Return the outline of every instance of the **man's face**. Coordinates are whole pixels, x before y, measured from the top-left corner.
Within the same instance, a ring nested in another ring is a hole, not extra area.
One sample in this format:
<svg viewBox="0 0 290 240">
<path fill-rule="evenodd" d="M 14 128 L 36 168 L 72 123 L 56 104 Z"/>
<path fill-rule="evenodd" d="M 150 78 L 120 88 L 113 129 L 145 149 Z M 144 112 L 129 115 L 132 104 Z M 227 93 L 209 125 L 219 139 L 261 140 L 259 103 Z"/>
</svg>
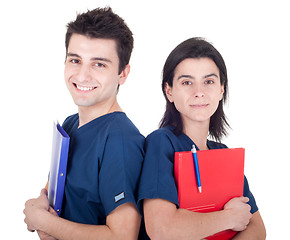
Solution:
<svg viewBox="0 0 290 240">
<path fill-rule="evenodd" d="M 69 91 L 76 105 L 80 108 L 92 108 L 105 106 L 112 103 L 116 97 L 117 87 L 125 82 L 126 78 L 123 71 L 118 75 L 119 67 L 119 60 L 116 48 L 116 41 L 108 39 L 89 38 L 83 35 L 73 34 L 69 42 L 65 67 L 65 81 Z"/>
</svg>

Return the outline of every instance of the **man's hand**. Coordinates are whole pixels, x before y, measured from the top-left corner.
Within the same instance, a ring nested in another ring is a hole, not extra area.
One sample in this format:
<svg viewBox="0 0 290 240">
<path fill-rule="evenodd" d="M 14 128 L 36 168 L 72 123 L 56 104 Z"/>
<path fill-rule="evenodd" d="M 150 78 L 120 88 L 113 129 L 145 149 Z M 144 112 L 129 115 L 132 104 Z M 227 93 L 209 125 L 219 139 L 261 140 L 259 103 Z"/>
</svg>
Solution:
<svg viewBox="0 0 290 240">
<path fill-rule="evenodd" d="M 38 234 L 40 239 L 43 240 L 57 240 L 57 239 L 53 237 L 42 231 L 37 231 Z M 50 213 L 56 216 L 58 216 L 56 212 L 55 212 L 53 208 L 50 207 L 49 210 Z"/>
<path fill-rule="evenodd" d="M 41 213 L 44 212 L 48 212 L 50 208 L 49 203 L 47 196 L 47 191 L 46 189 L 42 189 L 39 197 L 35 199 L 31 199 L 26 202 L 24 211 L 25 217 L 24 221 L 27 225 L 27 230 L 32 231 L 38 230 L 41 225 Z"/>
<path fill-rule="evenodd" d="M 249 223 L 252 216 L 250 212 L 251 208 L 249 204 L 246 203 L 250 200 L 246 197 L 237 197 L 239 198 L 234 198 L 225 204 L 224 209 L 225 210 L 229 211 L 232 217 L 229 219 L 231 219 L 232 227 L 231 229 L 235 231 L 242 231 L 246 229 Z"/>
<path fill-rule="evenodd" d="M 39 236 L 40 240 L 55 240 L 57 239 L 49 235 L 44 232 L 40 231 L 37 231 L 37 232 Z"/>
</svg>

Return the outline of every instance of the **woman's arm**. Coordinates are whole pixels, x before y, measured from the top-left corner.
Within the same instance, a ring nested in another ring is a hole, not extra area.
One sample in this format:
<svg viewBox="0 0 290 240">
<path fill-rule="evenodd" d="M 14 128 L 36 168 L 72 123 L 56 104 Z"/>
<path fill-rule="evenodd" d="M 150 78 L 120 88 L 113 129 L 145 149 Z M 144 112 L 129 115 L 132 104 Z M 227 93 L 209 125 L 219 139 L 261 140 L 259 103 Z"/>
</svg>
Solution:
<svg viewBox="0 0 290 240">
<path fill-rule="evenodd" d="M 262 240 L 266 239 L 266 230 L 263 221 L 259 212 L 260 211 L 258 211 L 254 213 L 251 219 L 249 224 L 245 230 L 236 235 L 233 239 L 234 240 L 252 240 L 250 239 L 257 240 Z"/>
<path fill-rule="evenodd" d="M 227 229 L 232 229 L 237 231 L 241 231 L 245 229 L 249 222 L 251 217 L 250 210 L 250 206 L 246 203 L 249 198 L 242 197 L 238 198 L 231 199 L 225 206 L 225 209 L 220 211 L 209 213 L 197 213 L 182 208 L 177 209 L 175 204 L 162 199 L 144 199 L 144 214 L 146 230 L 150 238 L 154 240 L 163 239 L 201 239 Z"/>
<path fill-rule="evenodd" d="M 43 189 L 39 197 L 40 198 L 28 200 L 25 205 L 24 215 L 26 216 L 25 221 L 30 231 L 35 230 L 41 231 L 60 240 L 78 240 L 95 239 L 93 240 L 102 239 L 102 240 L 109 239 L 137 239 L 140 225 L 140 216 L 135 206 L 131 203 L 126 203 L 119 206 L 107 216 L 106 225 L 91 225 L 75 223 L 59 217 L 52 214 L 48 211 L 49 205 L 45 189 Z"/>
</svg>

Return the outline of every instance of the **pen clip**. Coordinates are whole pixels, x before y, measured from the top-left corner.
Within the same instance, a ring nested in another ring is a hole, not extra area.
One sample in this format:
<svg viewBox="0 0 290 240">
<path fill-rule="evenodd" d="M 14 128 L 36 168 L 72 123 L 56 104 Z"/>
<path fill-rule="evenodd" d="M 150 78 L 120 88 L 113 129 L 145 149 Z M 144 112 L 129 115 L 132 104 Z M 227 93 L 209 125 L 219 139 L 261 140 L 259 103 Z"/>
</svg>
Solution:
<svg viewBox="0 0 290 240">
<path fill-rule="evenodd" d="M 192 153 L 196 153 L 196 148 L 194 144 L 193 143 L 191 151 Z"/>
</svg>

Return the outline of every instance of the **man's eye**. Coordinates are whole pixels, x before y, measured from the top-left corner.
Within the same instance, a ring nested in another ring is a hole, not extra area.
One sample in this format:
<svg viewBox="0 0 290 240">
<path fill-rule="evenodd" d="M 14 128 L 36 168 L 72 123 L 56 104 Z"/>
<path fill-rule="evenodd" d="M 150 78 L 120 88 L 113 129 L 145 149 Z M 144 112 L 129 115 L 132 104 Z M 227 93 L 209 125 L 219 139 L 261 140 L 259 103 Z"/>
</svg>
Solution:
<svg viewBox="0 0 290 240">
<path fill-rule="evenodd" d="M 70 62 L 76 64 L 80 62 L 78 59 L 71 59 Z"/>
<path fill-rule="evenodd" d="M 100 67 L 105 67 L 105 65 L 101 63 L 96 63 L 95 66 Z"/>
</svg>

